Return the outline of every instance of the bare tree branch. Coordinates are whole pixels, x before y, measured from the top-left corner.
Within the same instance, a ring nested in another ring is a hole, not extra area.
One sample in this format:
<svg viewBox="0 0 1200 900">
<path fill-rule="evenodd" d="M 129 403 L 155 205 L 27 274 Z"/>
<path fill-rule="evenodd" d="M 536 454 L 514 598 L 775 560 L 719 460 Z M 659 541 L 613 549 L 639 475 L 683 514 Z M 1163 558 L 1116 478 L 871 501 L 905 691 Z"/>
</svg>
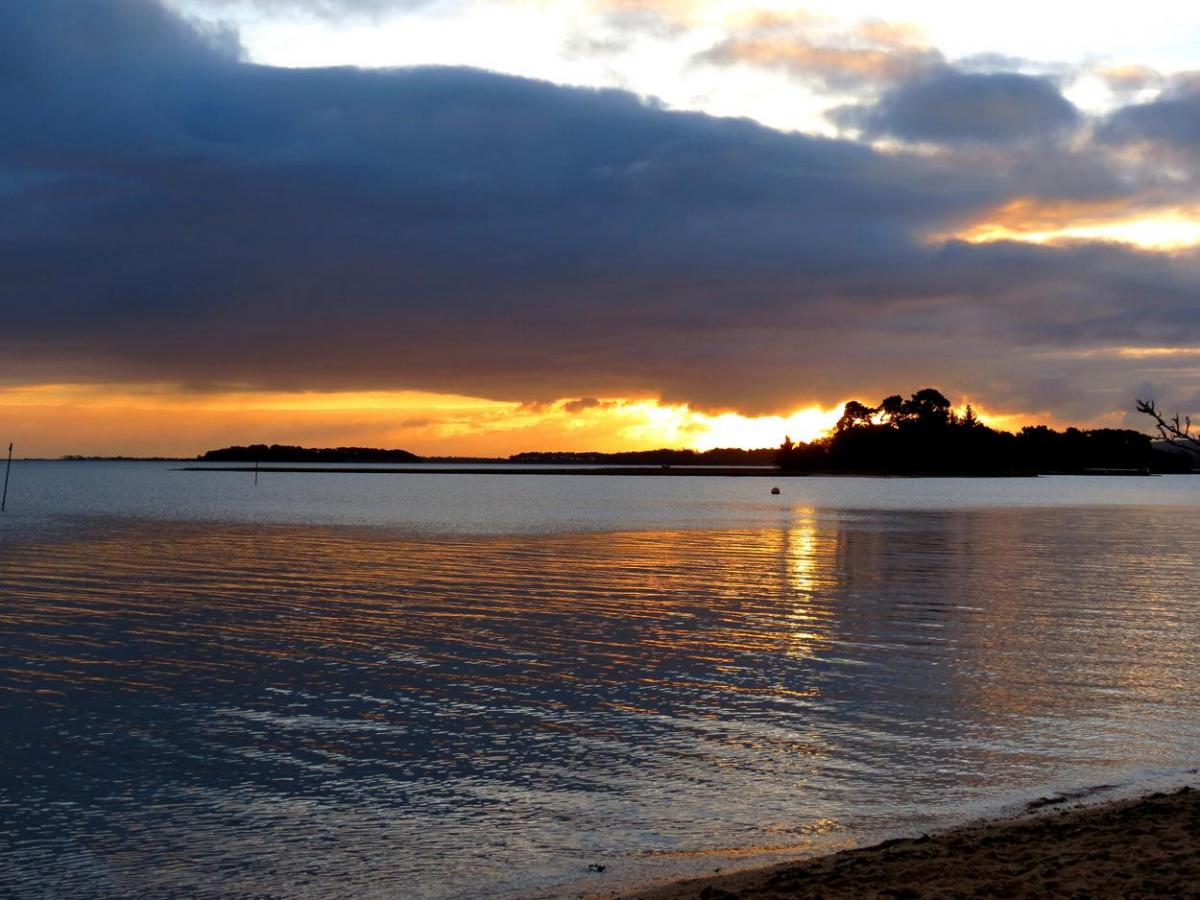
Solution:
<svg viewBox="0 0 1200 900">
<path fill-rule="evenodd" d="M 1172 445 L 1200 456 L 1200 434 L 1193 434 L 1190 416 L 1182 419 L 1177 412 L 1170 420 L 1157 407 L 1154 401 L 1137 399 L 1136 404 L 1137 411 L 1152 417 L 1163 440 Z"/>
</svg>

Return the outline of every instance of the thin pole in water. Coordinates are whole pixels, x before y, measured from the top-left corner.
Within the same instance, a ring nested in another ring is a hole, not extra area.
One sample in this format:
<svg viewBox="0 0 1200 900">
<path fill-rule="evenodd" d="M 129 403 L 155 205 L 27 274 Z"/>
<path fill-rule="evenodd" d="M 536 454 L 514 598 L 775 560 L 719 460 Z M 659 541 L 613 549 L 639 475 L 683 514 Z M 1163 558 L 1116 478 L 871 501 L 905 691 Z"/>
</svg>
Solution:
<svg viewBox="0 0 1200 900">
<path fill-rule="evenodd" d="M 10 442 L 4 482 L 3 493 L 0 497 L 0 512 L 4 512 L 6 507 L 7 492 L 9 480 L 9 476 L 11 469 L 13 446 L 12 442 Z"/>
<path fill-rule="evenodd" d="M 257 457 L 255 461 L 255 467 L 254 484 L 256 487 L 258 483 L 259 463 Z"/>
</svg>

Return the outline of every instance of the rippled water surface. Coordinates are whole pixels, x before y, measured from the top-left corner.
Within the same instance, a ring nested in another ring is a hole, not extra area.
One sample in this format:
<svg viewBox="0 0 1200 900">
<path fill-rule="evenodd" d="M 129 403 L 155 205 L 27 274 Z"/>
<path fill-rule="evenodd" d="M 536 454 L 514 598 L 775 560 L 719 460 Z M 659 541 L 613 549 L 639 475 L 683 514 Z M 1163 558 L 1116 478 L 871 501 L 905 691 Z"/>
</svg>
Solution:
<svg viewBox="0 0 1200 900">
<path fill-rule="evenodd" d="M 17 464 L 9 512 L 0 521 L 0 711 L 4 732 L 0 778 L 0 894 L 22 897 L 113 896 L 454 897 L 563 894 L 844 846 L 896 831 L 926 830 L 1055 790 L 1180 771 L 1200 764 L 1200 609 L 1200 479 L 789 480 L 775 499 L 762 479 L 331 475 L 265 476 L 257 489 L 244 474 L 172 472 L 168 465 Z"/>
</svg>

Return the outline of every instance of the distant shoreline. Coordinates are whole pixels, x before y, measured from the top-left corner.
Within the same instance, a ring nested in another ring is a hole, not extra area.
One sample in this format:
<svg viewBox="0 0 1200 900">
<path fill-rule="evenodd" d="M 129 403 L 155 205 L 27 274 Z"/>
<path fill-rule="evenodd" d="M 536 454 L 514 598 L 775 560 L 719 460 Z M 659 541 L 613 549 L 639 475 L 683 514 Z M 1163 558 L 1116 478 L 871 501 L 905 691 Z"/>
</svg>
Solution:
<svg viewBox="0 0 1200 900">
<path fill-rule="evenodd" d="M 795 473 L 763 468 L 707 466 L 684 467 L 664 466 L 608 466 L 548 467 L 534 468 L 506 463 L 499 463 L 489 467 L 472 466 L 448 467 L 441 465 L 425 465 L 398 467 L 388 466 L 258 466 L 249 465 L 227 466 L 184 466 L 179 471 L 200 472 L 238 472 L 266 474 L 275 473 L 308 474 L 374 474 L 509 475 L 596 476 L 631 476 L 635 477 L 658 476 L 781 477 L 805 477 L 808 473 Z"/>
<path fill-rule="evenodd" d="M 493 467 L 449 467 L 433 465 L 396 467 L 386 466 L 257 466 L 244 464 L 235 466 L 199 465 L 181 467 L 176 471 L 197 472 L 232 472 L 268 474 L 374 474 L 511 475 L 667 477 L 697 477 L 701 476 L 759 478 L 860 477 L 914 478 L 937 477 L 980 478 L 1035 478 L 1039 473 L 1027 472 L 923 472 L 907 473 L 875 472 L 810 472 L 748 467 L 696 466 L 596 466 L 527 468 L 511 464 L 498 464 Z M 1143 476 L 1147 473 L 1109 471 L 1083 474 L 1132 476 Z"/>
</svg>

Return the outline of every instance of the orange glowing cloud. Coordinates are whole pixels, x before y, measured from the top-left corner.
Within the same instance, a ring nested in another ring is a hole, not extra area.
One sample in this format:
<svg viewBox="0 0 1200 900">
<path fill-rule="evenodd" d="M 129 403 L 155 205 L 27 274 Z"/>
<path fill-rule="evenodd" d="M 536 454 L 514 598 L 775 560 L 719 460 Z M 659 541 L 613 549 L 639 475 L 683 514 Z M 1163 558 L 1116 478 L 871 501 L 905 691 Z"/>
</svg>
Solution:
<svg viewBox="0 0 1200 900">
<path fill-rule="evenodd" d="M 751 62 L 761 65 L 777 66 L 799 72 L 882 80 L 909 74 L 914 67 L 907 58 L 899 58 L 889 51 L 869 48 L 852 48 L 819 46 L 800 42 L 786 38 L 765 38 L 756 40 L 743 40 L 726 44 L 707 55 L 710 60 Z"/>
<path fill-rule="evenodd" d="M 908 23 L 866 20 L 846 26 L 843 22 L 802 10 L 784 12 L 759 10 L 730 17 L 731 36 L 699 56 L 702 60 L 719 64 L 742 63 L 780 69 L 804 78 L 814 78 L 831 86 L 844 86 L 851 83 L 890 82 L 910 77 L 940 60 L 940 54 L 925 44 L 917 27 Z"/>
<path fill-rule="evenodd" d="M 1200 208 L 1189 206 L 1168 206 L 1146 207 L 1134 199 L 1099 202 L 1049 201 L 1027 197 L 1016 199 L 990 210 L 958 228 L 932 237 L 937 242 L 952 239 L 976 243 L 1011 241 L 1046 244 L 1092 241 L 1120 243 L 1151 251 L 1172 251 L 1200 245 Z"/>
<path fill-rule="evenodd" d="M 1154 69 L 1143 65 L 1122 65 L 1099 69 L 1098 76 L 1115 91 L 1126 92 L 1136 92 L 1159 88 L 1163 85 L 1165 80 L 1163 75 Z"/>
</svg>

